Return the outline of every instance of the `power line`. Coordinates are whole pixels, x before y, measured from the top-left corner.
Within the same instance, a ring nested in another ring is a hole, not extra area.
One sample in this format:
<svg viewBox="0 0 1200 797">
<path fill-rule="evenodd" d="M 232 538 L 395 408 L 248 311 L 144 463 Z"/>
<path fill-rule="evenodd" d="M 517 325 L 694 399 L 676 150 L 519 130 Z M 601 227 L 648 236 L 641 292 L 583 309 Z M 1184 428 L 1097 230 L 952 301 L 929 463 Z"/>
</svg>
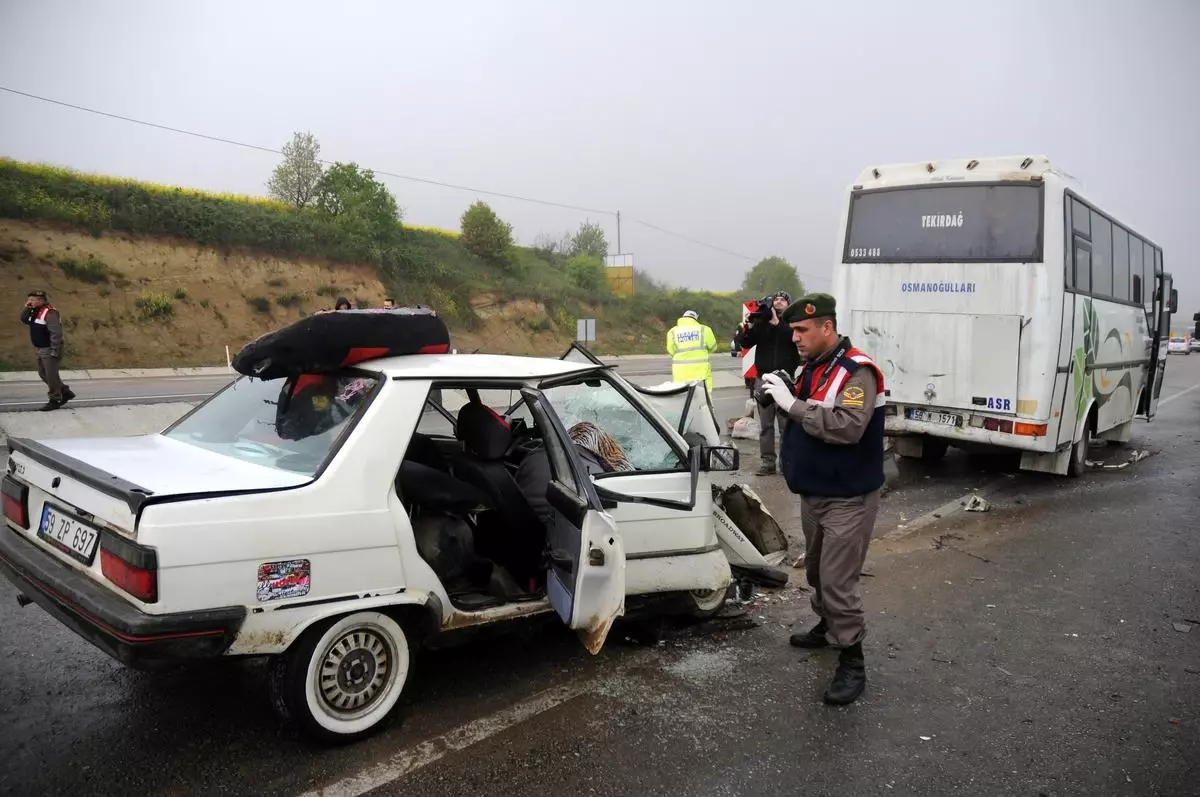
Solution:
<svg viewBox="0 0 1200 797">
<path fill-rule="evenodd" d="M 47 103 L 125 122 L 270 154 L 284 156 L 282 150 L 221 137 L 104 111 L 26 92 L 0 85 L 0 91 Z M 547 206 L 587 213 L 593 213 L 616 217 L 619 224 L 620 212 L 594 208 L 467 186 L 381 170 L 371 169 L 375 174 L 402 180 Z M 729 256 L 753 262 L 755 258 L 634 218 L 628 219 L 650 229 Z M 321 164 L 332 165 L 333 161 L 317 159 Z M 816 275 L 797 272 L 818 279 L 827 279 Z"/>
<path fill-rule="evenodd" d="M 283 152 L 277 149 L 184 129 L 99 110 L 0 86 L 0 90 L 28 98 L 97 115 L 135 124 L 253 150 L 283 156 Z M 615 211 L 591 208 L 454 184 L 425 178 L 372 169 L 375 174 L 442 187 L 583 212 L 615 216 Z M 333 161 L 318 158 L 317 162 L 331 166 Z"/>
</svg>

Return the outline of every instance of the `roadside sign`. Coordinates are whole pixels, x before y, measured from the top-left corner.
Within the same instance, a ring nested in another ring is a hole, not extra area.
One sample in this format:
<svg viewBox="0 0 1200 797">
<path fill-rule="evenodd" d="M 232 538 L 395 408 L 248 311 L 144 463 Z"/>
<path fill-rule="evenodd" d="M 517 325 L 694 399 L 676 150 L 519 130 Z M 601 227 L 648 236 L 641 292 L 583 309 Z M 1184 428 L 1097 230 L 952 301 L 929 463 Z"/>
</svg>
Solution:
<svg viewBox="0 0 1200 797">
<path fill-rule="evenodd" d="M 596 322 L 593 317 L 588 319 L 577 319 L 577 327 L 576 342 L 595 342 L 596 338 Z"/>
</svg>

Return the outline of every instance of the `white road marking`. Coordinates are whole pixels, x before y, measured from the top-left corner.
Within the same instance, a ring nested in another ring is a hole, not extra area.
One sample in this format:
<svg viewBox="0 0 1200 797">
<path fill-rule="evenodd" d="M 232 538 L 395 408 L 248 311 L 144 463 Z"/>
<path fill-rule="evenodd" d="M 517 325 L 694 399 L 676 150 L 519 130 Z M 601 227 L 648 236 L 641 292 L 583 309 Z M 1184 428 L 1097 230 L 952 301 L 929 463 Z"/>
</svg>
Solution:
<svg viewBox="0 0 1200 797">
<path fill-rule="evenodd" d="M 465 749 L 560 705 L 584 693 L 584 689 L 577 687 L 560 687 L 545 691 L 520 704 L 463 725 L 449 732 L 397 753 L 386 760 L 357 774 L 343 779 L 321 789 L 305 793 L 302 797 L 355 797 L 395 781 L 435 762 L 450 753 Z"/>
<path fill-rule="evenodd" d="M 104 402 L 113 402 L 117 404 L 151 400 L 174 399 L 187 399 L 206 398 L 213 393 L 200 393 L 196 394 L 177 394 L 142 396 L 121 396 L 90 398 L 74 398 L 65 406 L 68 408 L 80 404 Z M 34 406 L 42 402 L 41 398 L 27 401 L 0 403 L 0 408 L 7 407 Z"/>
<path fill-rule="evenodd" d="M 911 534 L 938 521 L 946 519 L 949 515 L 962 510 L 971 494 L 986 498 L 1011 482 L 1008 478 L 1001 478 L 986 484 L 982 488 L 971 493 L 952 500 L 912 520 L 901 524 L 891 531 L 883 535 L 881 539 L 893 540 L 901 538 Z"/>
<path fill-rule="evenodd" d="M 1169 397 L 1159 401 L 1159 405 L 1160 407 L 1169 403 L 1200 388 L 1200 384 L 1196 384 L 1184 390 L 1174 394 Z"/>
</svg>

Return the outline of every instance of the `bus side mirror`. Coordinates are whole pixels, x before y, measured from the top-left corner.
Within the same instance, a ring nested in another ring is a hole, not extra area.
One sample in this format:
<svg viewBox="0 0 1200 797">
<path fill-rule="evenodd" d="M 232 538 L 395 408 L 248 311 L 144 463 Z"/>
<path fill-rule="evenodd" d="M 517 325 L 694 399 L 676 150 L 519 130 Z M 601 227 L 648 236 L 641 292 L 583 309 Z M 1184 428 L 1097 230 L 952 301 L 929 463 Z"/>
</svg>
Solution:
<svg viewBox="0 0 1200 797">
<path fill-rule="evenodd" d="M 1174 314 L 1178 312 L 1178 294 L 1177 289 L 1171 288 L 1168 306 L 1168 313 Z"/>
<path fill-rule="evenodd" d="M 1193 321 L 1197 324 L 1200 325 L 1200 312 L 1196 312 L 1193 317 Z"/>
</svg>

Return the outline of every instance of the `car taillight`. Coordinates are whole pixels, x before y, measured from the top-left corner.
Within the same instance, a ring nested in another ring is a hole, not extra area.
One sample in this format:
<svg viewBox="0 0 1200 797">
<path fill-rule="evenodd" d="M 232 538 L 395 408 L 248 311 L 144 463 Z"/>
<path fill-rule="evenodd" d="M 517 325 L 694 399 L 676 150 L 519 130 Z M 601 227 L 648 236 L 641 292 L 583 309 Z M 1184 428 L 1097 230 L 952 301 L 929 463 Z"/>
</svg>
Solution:
<svg viewBox="0 0 1200 797">
<path fill-rule="evenodd" d="M 24 529 L 28 529 L 29 525 L 28 518 L 28 487 L 5 475 L 0 486 L 2 496 L 4 517 Z"/>
<path fill-rule="evenodd" d="M 127 593 L 145 603 L 153 603 L 157 601 L 157 557 L 154 550 L 131 543 L 107 532 L 101 539 L 100 557 L 102 574 L 113 584 Z"/>
</svg>

